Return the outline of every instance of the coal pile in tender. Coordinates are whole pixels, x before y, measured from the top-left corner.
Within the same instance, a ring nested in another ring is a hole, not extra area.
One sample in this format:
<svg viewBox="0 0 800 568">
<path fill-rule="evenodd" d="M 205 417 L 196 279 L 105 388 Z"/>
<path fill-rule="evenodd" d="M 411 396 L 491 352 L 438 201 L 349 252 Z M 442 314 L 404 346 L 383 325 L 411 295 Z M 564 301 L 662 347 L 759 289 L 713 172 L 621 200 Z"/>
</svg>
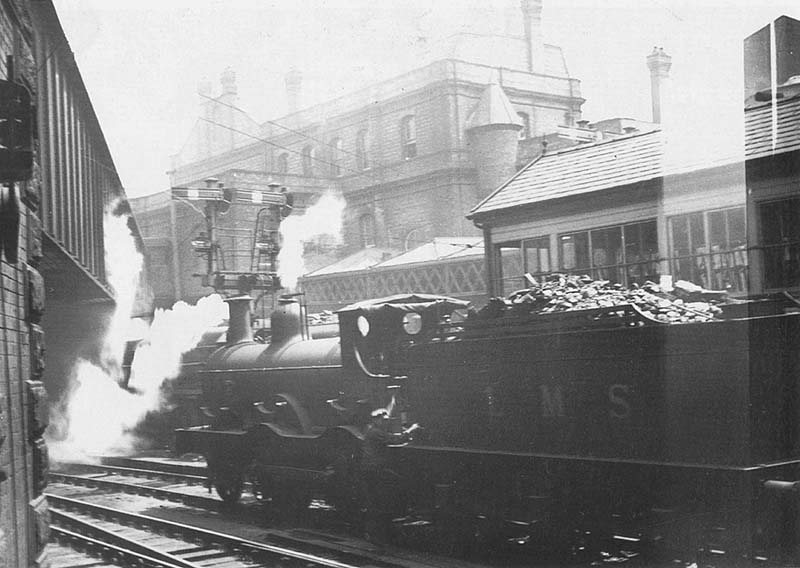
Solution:
<svg viewBox="0 0 800 568">
<path fill-rule="evenodd" d="M 629 288 L 604 280 L 595 280 L 588 276 L 553 274 L 542 282 L 531 281 L 531 287 L 514 293 L 502 303 L 515 312 L 522 311 L 541 314 L 580 310 L 585 310 L 633 305 L 648 317 L 666 323 L 680 323 L 703 322 L 715 319 L 722 311 L 718 304 L 726 298 L 726 292 L 710 291 L 686 281 L 678 281 L 668 291 L 651 282 Z"/>
</svg>

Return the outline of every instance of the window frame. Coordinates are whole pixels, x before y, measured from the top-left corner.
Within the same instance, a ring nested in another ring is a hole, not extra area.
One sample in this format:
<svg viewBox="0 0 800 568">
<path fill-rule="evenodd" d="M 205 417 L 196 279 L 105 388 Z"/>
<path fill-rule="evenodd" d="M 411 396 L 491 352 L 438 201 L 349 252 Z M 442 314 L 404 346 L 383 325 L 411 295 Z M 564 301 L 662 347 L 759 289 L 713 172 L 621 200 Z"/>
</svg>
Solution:
<svg viewBox="0 0 800 568">
<path fill-rule="evenodd" d="M 359 170 L 368 170 L 370 167 L 368 151 L 368 129 L 360 129 L 356 135 L 356 156 L 357 166 Z"/>
<path fill-rule="evenodd" d="M 284 153 L 279 154 L 276 160 L 276 167 L 277 173 L 284 174 L 289 173 L 289 154 L 286 152 L 282 152 Z"/>
<path fill-rule="evenodd" d="M 734 294 L 746 294 L 749 288 L 749 257 L 747 243 L 747 214 L 745 204 L 727 207 L 689 212 L 667 217 L 668 261 L 669 269 L 674 279 L 688 280 L 707 289 L 726 290 Z M 722 248 L 712 242 L 712 216 L 723 215 L 725 242 Z M 678 220 L 685 220 L 686 225 L 688 253 L 680 254 L 676 249 L 676 225 Z M 733 214 L 738 214 L 742 222 L 741 240 L 734 240 L 732 230 Z M 697 218 L 701 224 L 701 231 L 692 230 L 697 228 Z M 701 232 L 701 237 L 694 233 Z"/>
<path fill-rule="evenodd" d="M 769 222 L 765 222 L 765 209 L 776 207 L 780 210 L 782 215 L 788 212 L 800 218 L 800 196 L 784 196 L 778 198 L 760 201 L 756 205 L 756 213 L 759 230 L 758 235 L 758 241 L 761 260 L 763 288 L 767 290 L 779 290 L 796 289 L 800 287 L 800 227 L 800 223 L 789 224 L 796 234 L 793 239 L 791 232 L 784 234 L 783 227 L 785 219 L 780 218 L 780 224 L 776 223 L 774 218 Z M 768 242 L 766 238 L 766 229 L 778 227 L 780 242 Z M 770 257 L 777 251 L 779 259 L 773 266 L 770 262 Z M 775 275 L 779 278 L 771 280 Z M 791 212 L 794 206 L 796 211 Z"/>
<path fill-rule="evenodd" d="M 658 281 L 660 273 L 660 254 L 658 246 L 658 221 L 655 217 L 630 222 L 559 233 L 556 238 L 559 255 L 558 270 L 570 274 L 588 274 L 595 280 L 609 280 L 629 287 L 633 282 L 642 283 L 647 280 Z M 585 235 L 585 255 L 589 265 L 566 268 L 565 261 L 567 257 L 564 250 L 564 238 L 574 237 Z M 636 228 L 640 235 L 641 256 L 645 258 L 649 253 L 650 258 L 632 261 L 628 258 L 629 250 L 627 232 Z M 615 249 L 608 246 L 602 249 L 594 245 L 602 232 L 609 236 L 615 230 L 619 231 L 619 238 Z M 652 225 L 649 229 L 655 235 L 654 246 L 648 254 L 644 248 L 645 244 L 641 236 L 645 225 Z M 619 257 L 601 264 L 595 261 L 601 250 L 606 251 L 612 250 Z M 643 266 L 645 270 L 638 278 L 633 272 L 640 270 Z"/>
<path fill-rule="evenodd" d="M 303 175 L 308 176 L 315 176 L 315 167 L 314 163 L 316 159 L 316 148 L 310 144 L 303 147 L 301 154 L 302 154 L 302 167 Z"/>
<path fill-rule="evenodd" d="M 418 154 L 417 149 L 417 141 L 416 120 L 414 114 L 408 114 L 403 117 L 400 122 L 401 148 L 401 155 L 402 159 L 407 160 L 415 158 Z"/>
<path fill-rule="evenodd" d="M 526 112 L 520 111 L 516 113 L 522 123 L 522 129 L 520 130 L 518 135 L 520 140 L 524 140 L 531 137 L 531 130 L 530 115 Z"/>
</svg>

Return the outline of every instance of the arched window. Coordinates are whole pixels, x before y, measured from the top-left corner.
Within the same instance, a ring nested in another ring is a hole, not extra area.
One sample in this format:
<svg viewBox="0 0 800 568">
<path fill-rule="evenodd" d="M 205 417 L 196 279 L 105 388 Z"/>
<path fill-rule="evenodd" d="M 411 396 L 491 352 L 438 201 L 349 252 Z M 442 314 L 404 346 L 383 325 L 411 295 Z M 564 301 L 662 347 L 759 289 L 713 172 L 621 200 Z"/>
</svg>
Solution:
<svg viewBox="0 0 800 568">
<path fill-rule="evenodd" d="M 316 151 L 314 147 L 310 145 L 308 145 L 303 148 L 302 153 L 302 168 L 303 174 L 309 176 L 313 176 L 314 172 L 316 157 Z"/>
<path fill-rule="evenodd" d="M 361 170 L 365 170 L 369 168 L 369 161 L 367 148 L 368 144 L 366 129 L 358 131 L 356 139 L 356 153 L 357 167 Z"/>
<path fill-rule="evenodd" d="M 369 214 L 364 214 L 359 217 L 359 231 L 362 248 L 374 247 L 376 245 L 375 230 L 375 223 L 373 215 Z"/>
<path fill-rule="evenodd" d="M 277 159 L 276 169 L 278 173 L 282 173 L 283 174 L 288 173 L 289 165 L 289 154 L 284 152 L 279 155 Z"/>
<path fill-rule="evenodd" d="M 332 140 L 330 144 L 331 170 L 331 175 L 338 178 L 342 173 L 341 162 L 342 156 L 343 144 L 342 139 L 337 137 Z"/>
<path fill-rule="evenodd" d="M 518 116 L 522 124 L 522 128 L 519 132 L 519 139 L 526 139 L 531 136 L 530 127 L 530 118 L 528 114 L 524 112 L 517 112 Z"/>
<path fill-rule="evenodd" d="M 416 157 L 417 153 L 416 142 L 416 136 L 415 117 L 412 115 L 408 115 L 402 118 L 400 125 L 401 141 L 401 154 L 403 159 L 410 159 Z"/>
</svg>

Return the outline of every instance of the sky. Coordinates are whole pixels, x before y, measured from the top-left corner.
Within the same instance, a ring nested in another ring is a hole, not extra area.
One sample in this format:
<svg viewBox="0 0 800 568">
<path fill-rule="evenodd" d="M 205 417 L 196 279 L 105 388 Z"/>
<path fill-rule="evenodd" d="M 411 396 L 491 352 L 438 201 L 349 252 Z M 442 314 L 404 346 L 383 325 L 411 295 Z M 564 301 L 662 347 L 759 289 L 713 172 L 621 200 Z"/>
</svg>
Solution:
<svg viewBox="0 0 800 568">
<path fill-rule="evenodd" d="M 169 189 L 170 156 L 179 152 L 199 114 L 198 83 L 211 80 L 213 96 L 219 94 L 219 77 L 227 67 L 236 71 L 239 106 L 260 122 L 287 114 L 283 77 L 293 66 L 303 73 L 303 105 L 328 100 L 419 66 L 422 47 L 459 31 L 488 33 L 519 30 L 518 0 L 96 0 L 53 0 L 106 138 L 127 195 L 132 198 Z M 614 117 L 650 120 L 650 82 L 644 58 L 658 45 L 673 57 L 669 90 L 675 131 L 692 131 L 692 148 L 719 145 L 721 140 L 741 141 L 742 39 L 783 14 L 800 20 L 800 3 L 795 0 L 544 0 L 543 27 L 545 42 L 562 46 L 570 76 L 580 79 L 584 118 L 591 121 Z"/>
</svg>

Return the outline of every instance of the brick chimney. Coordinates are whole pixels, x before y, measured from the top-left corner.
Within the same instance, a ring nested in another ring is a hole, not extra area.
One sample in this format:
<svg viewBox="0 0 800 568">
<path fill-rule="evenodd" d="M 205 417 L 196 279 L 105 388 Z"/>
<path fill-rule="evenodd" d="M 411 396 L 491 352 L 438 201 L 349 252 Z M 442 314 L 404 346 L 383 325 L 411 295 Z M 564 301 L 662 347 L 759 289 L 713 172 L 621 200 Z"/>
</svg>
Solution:
<svg viewBox="0 0 800 568">
<path fill-rule="evenodd" d="M 651 81 L 652 119 L 653 123 L 661 123 L 663 111 L 667 98 L 667 87 L 672 58 L 664 52 L 663 48 L 658 47 L 654 47 L 653 51 L 647 58 L 647 65 L 650 71 Z"/>
<path fill-rule="evenodd" d="M 285 85 L 287 98 L 288 112 L 290 114 L 295 112 L 299 109 L 302 83 L 302 73 L 294 67 L 289 70 L 285 76 Z"/>
<path fill-rule="evenodd" d="M 543 0 L 521 0 L 521 7 L 523 18 L 524 35 L 526 51 L 526 58 L 527 70 L 532 73 L 544 73 L 544 47 L 542 31 L 542 20 L 541 16 L 543 4 Z"/>
</svg>

